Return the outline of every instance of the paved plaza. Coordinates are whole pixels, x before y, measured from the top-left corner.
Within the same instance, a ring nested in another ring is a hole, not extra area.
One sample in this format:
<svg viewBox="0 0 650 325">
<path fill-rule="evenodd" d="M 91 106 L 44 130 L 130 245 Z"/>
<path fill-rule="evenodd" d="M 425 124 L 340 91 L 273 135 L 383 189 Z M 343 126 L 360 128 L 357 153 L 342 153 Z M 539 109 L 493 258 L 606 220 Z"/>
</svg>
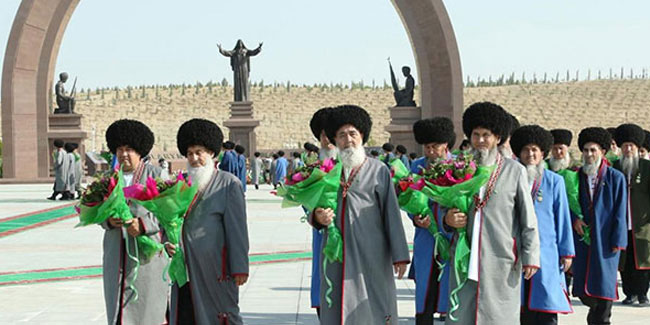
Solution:
<svg viewBox="0 0 650 325">
<path fill-rule="evenodd" d="M 105 324 L 105 316 L 101 277 L 102 229 L 97 226 L 74 228 L 77 220 L 70 202 L 45 200 L 51 193 L 51 184 L 33 185 L 0 185 L 0 324 Z M 310 308 L 311 254 L 311 227 L 300 221 L 302 213 L 300 208 L 280 209 L 280 200 L 270 194 L 271 188 L 264 185 L 259 191 L 249 188 L 247 195 L 251 261 L 250 280 L 240 290 L 240 306 L 246 324 L 318 324 L 315 312 Z M 400 324 L 414 324 L 414 283 L 410 280 L 397 280 Z M 647 324 L 650 316 L 650 308 L 628 307 L 616 302 L 613 309 L 612 324 Z M 574 314 L 560 316 L 560 324 L 585 324 L 587 308 L 574 298 Z M 403 221 L 409 240 L 413 235 L 413 226 L 405 215 Z"/>
</svg>

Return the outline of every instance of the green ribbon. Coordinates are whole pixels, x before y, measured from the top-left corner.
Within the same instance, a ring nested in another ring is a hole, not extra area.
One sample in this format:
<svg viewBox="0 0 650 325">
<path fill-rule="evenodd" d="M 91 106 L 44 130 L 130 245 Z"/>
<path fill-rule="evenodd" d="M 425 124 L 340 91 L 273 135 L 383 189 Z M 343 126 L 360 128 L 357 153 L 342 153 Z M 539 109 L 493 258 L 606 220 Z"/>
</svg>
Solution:
<svg viewBox="0 0 650 325">
<path fill-rule="evenodd" d="M 579 199 L 579 175 L 577 171 L 573 171 L 569 169 L 563 169 L 556 172 L 563 177 L 565 184 L 568 201 L 571 212 L 584 222 L 584 215 L 583 215 Z M 590 232 L 590 227 L 586 224 L 583 228 L 583 234 L 579 240 L 582 241 L 587 245 L 591 245 Z"/>
<path fill-rule="evenodd" d="M 470 209 L 473 204 L 474 196 L 479 193 L 481 187 L 487 183 L 496 166 L 479 166 L 472 178 L 464 182 L 451 186 L 437 186 L 425 180 L 426 186 L 421 191 L 434 201 L 443 206 L 450 208 L 456 208 L 467 215 Z M 457 287 L 450 294 L 450 301 L 449 318 L 453 321 L 457 321 L 457 317 L 452 314 L 461 307 L 458 293 L 466 283 L 468 277 L 469 261 L 471 252 L 466 227 L 455 229 L 458 235 L 456 243 L 454 258 L 454 274 L 456 279 Z"/>
<path fill-rule="evenodd" d="M 171 284 L 175 283 L 180 287 L 187 283 L 188 278 L 183 250 L 179 247 L 181 231 L 184 219 L 183 218 L 194 198 L 198 190 L 196 183 L 190 187 L 183 181 L 178 181 L 176 184 L 164 191 L 158 196 L 150 200 L 142 201 L 136 200 L 132 200 L 145 208 L 155 216 L 165 231 L 169 242 L 177 247 L 176 252 L 169 263 L 165 268 L 166 272 L 163 272 L 163 279 L 167 282 L 165 274 L 169 274 L 169 280 Z"/>
</svg>

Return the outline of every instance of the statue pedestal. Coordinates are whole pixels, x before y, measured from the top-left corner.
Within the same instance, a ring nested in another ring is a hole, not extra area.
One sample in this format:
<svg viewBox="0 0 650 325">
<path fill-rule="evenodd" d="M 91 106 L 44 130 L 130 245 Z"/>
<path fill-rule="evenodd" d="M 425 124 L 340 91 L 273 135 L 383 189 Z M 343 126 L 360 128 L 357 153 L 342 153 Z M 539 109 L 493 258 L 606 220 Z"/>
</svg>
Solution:
<svg viewBox="0 0 650 325">
<path fill-rule="evenodd" d="M 230 102 L 230 109 L 231 115 L 228 120 L 224 121 L 224 126 L 229 127 L 229 140 L 244 147 L 246 150 L 246 156 L 252 156 L 257 149 L 256 144 L 256 136 L 254 130 L 260 123 L 260 121 L 253 118 L 253 102 L 249 101 L 244 102 Z"/>
<path fill-rule="evenodd" d="M 49 114 L 48 119 L 48 130 L 47 134 L 49 151 L 50 153 L 54 150 L 53 141 L 59 139 L 65 142 L 73 142 L 79 144 L 78 153 L 81 157 L 82 161 L 82 166 L 84 166 L 85 156 L 85 148 L 83 140 L 87 139 L 87 133 L 82 130 L 81 125 L 82 114 Z M 53 169 L 53 158 L 50 154 L 48 161 L 49 163 L 47 167 L 49 171 L 49 176 L 54 176 Z"/>
<path fill-rule="evenodd" d="M 390 124 L 384 129 L 390 133 L 390 137 L 389 142 L 395 145 L 401 144 L 405 146 L 409 153 L 414 152 L 418 154 L 419 156 L 422 155 L 422 146 L 416 142 L 413 133 L 413 124 L 417 121 L 421 119 L 421 107 L 402 106 L 388 107 L 390 114 L 391 120 Z"/>
</svg>

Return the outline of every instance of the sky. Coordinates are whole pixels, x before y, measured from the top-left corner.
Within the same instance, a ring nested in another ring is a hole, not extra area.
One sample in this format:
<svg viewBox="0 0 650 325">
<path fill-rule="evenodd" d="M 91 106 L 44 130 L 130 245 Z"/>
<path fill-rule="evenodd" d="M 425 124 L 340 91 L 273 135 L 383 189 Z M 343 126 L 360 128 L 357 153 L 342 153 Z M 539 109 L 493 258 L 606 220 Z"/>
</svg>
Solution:
<svg viewBox="0 0 650 325">
<path fill-rule="evenodd" d="M 56 72 L 66 71 L 73 77 L 78 77 L 78 88 L 151 84 L 173 84 L 233 80 L 228 60 L 217 52 L 217 43 L 230 50 L 240 37 L 249 48 L 255 48 L 259 42 L 264 42 L 262 52 L 251 60 L 250 80 L 299 84 L 359 82 L 381 85 L 390 78 L 387 61 L 388 56 L 395 67 L 409 65 L 417 73 L 410 40 L 398 15 L 390 0 L 240 0 L 236 1 L 212 0 L 81 0 L 67 27 L 57 61 Z M 649 67 L 650 42 L 645 41 L 650 30 L 650 1 L 644 0 L 557 0 L 535 1 L 509 0 L 444 0 L 456 35 L 460 53 L 463 76 L 473 79 L 525 73 L 528 79 L 535 74 L 540 78 L 544 73 L 566 75 L 567 68 L 574 77 L 576 69 L 584 79 L 589 69 L 593 78 L 599 69 L 607 76 L 611 68 L 617 73 L 621 67 L 638 72 Z M 0 62 L 3 62 L 6 43 L 20 0 L 0 0 Z"/>
</svg>

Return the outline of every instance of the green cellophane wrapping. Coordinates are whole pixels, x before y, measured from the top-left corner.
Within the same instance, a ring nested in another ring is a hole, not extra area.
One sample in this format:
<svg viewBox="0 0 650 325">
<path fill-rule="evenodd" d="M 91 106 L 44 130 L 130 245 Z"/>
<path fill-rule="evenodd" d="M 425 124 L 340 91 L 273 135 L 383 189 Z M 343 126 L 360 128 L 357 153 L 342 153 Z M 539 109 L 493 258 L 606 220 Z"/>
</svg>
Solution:
<svg viewBox="0 0 650 325">
<path fill-rule="evenodd" d="M 173 186 L 169 188 L 153 199 L 144 201 L 133 200 L 151 212 L 159 221 L 161 225 L 165 230 L 169 243 L 176 245 L 176 251 L 169 264 L 167 272 L 172 283 L 176 283 L 180 287 L 187 283 L 188 279 L 183 251 L 179 246 L 181 231 L 185 214 L 192 202 L 198 190 L 196 185 L 190 187 L 183 181 L 179 181 Z"/>
<path fill-rule="evenodd" d="M 394 184 L 397 184 L 401 178 L 408 176 L 410 172 L 401 160 L 396 158 L 391 160 L 392 161 L 388 164 L 390 165 L 393 172 L 392 180 Z"/>
<path fill-rule="evenodd" d="M 439 204 L 448 208 L 455 208 L 468 215 L 469 209 L 473 203 L 474 197 L 488 181 L 496 166 L 479 166 L 472 178 L 464 182 L 452 186 L 442 187 L 425 181 L 426 185 L 422 190 L 423 193 Z M 450 294 L 450 305 L 449 314 L 450 320 L 457 320 L 453 313 L 459 308 L 460 304 L 458 293 L 467 281 L 470 255 L 470 248 L 467 236 L 467 231 L 466 227 L 456 229 L 458 235 L 454 257 L 454 274 L 456 278 L 457 287 Z"/>
<path fill-rule="evenodd" d="M 566 190 L 569 206 L 570 211 L 580 219 L 584 221 L 584 215 L 583 215 L 579 199 L 579 175 L 577 171 L 573 171 L 569 169 L 563 169 L 556 172 L 563 177 L 565 184 Z M 585 244 L 590 245 L 591 242 L 590 237 L 590 230 L 589 226 L 584 226 L 583 229 L 584 233 L 580 240 L 584 242 Z"/>
<path fill-rule="evenodd" d="M 324 209 L 329 208 L 336 212 L 342 168 L 342 164 L 339 162 L 327 173 L 315 167 L 308 178 L 293 185 L 281 185 L 277 190 L 277 195 L 283 198 L 282 207 L 290 207 L 302 205 L 310 211 L 320 208 Z M 331 294 L 333 291 L 332 281 L 327 277 L 326 268 L 328 263 L 338 262 L 342 262 L 343 258 L 343 247 L 342 236 L 339 229 L 336 226 L 336 217 L 327 227 L 327 237 L 323 253 L 324 257 L 323 264 L 323 271 L 328 288 L 326 289 L 325 300 L 330 308 L 332 305 Z"/>
<path fill-rule="evenodd" d="M 398 203 L 401 209 L 410 214 L 417 216 L 429 216 L 431 222 L 428 230 L 435 239 L 434 252 L 434 256 L 440 256 L 443 261 L 448 261 L 450 248 L 449 243 L 447 240 L 438 230 L 437 224 L 429 205 L 429 197 L 420 191 L 410 188 L 408 188 L 398 195 Z M 443 268 L 445 264 L 440 264 L 436 258 L 439 268 Z"/>
<path fill-rule="evenodd" d="M 91 207 L 81 204 L 79 206 L 79 214 L 80 222 L 75 226 L 86 226 L 92 224 L 100 224 L 108 220 L 109 217 L 118 218 L 125 222 L 129 221 L 133 218 L 123 192 L 124 184 L 122 169 L 118 173 L 116 185 L 106 200 L 100 204 Z M 155 254 L 163 250 L 163 245 L 144 235 L 140 235 L 135 238 L 138 248 L 138 255 L 143 255 L 147 260 Z"/>
</svg>

